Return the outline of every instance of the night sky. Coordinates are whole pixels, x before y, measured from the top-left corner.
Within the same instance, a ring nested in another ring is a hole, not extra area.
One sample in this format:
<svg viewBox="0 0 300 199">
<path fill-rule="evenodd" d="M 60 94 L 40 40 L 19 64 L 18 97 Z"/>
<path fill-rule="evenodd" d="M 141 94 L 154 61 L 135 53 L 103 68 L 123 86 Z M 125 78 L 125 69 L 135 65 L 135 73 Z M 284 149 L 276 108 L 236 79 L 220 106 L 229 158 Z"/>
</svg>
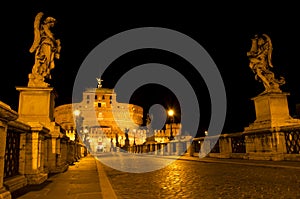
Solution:
<svg viewBox="0 0 300 199">
<path fill-rule="evenodd" d="M 15 86 L 27 86 L 28 80 L 28 75 L 31 71 L 34 61 L 34 54 L 28 53 L 33 41 L 33 23 L 36 14 L 41 11 L 47 16 L 51 16 L 57 19 L 57 24 L 52 30 L 56 38 L 60 39 L 62 44 L 61 59 L 55 61 L 55 67 L 51 72 L 53 79 L 48 82 L 54 87 L 58 94 L 56 101 L 56 106 L 72 102 L 72 91 L 77 72 L 88 53 L 104 40 L 116 34 L 126 30 L 142 27 L 163 27 L 178 31 L 192 38 L 205 48 L 217 66 L 222 76 L 226 90 L 227 100 L 227 115 L 223 133 L 239 132 L 255 120 L 254 104 L 251 98 L 261 93 L 264 89 L 263 85 L 254 79 L 254 75 L 248 66 L 249 62 L 246 53 L 250 50 L 252 37 L 256 34 L 268 34 L 272 40 L 273 48 L 272 61 L 274 66 L 272 70 L 276 76 L 284 76 L 287 83 L 281 87 L 282 91 L 291 93 L 288 99 L 291 116 L 295 115 L 296 103 L 300 103 L 299 52 L 300 41 L 299 18 L 299 13 L 292 11 L 295 6 L 289 5 L 285 6 L 281 5 L 276 9 L 260 4 L 259 6 L 251 4 L 229 9 L 223 9 L 222 13 L 211 7 L 206 7 L 202 5 L 192 5 L 170 4 L 166 6 L 149 2 L 141 3 L 135 6 L 115 4 L 110 5 L 85 3 L 63 5 L 46 1 L 39 4 L 31 3 L 23 4 L 12 4 L 5 7 L 7 12 L 1 13 L 2 51 L 0 90 L 1 91 L 0 100 L 10 105 L 12 109 L 17 111 L 19 94 L 16 90 Z M 201 118 L 199 132 L 204 131 L 209 121 L 210 115 L 210 103 L 209 94 L 201 75 L 196 73 L 191 65 L 180 57 L 169 52 L 155 49 L 141 49 L 121 56 L 110 65 L 103 75 L 103 87 L 113 88 L 118 79 L 131 68 L 146 63 L 162 63 L 175 69 L 183 75 L 190 83 L 195 91 L 200 102 Z M 161 104 L 179 109 L 179 105 L 173 93 L 168 88 L 157 85 L 145 85 L 137 89 L 129 102 L 143 106 L 145 113 L 152 104 Z M 95 78 L 95 88 L 97 83 Z"/>
</svg>

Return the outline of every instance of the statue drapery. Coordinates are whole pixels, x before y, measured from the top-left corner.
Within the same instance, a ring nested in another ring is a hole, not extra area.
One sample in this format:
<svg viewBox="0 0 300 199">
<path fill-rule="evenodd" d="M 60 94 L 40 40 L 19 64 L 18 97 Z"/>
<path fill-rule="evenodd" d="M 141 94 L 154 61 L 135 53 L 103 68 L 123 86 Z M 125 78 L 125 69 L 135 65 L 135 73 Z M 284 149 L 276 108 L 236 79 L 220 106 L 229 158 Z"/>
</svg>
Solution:
<svg viewBox="0 0 300 199">
<path fill-rule="evenodd" d="M 249 66 L 254 73 L 255 75 L 255 79 L 263 83 L 265 90 L 264 92 L 281 92 L 280 88 L 279 87 L 284 84 L 285 84 L 285 79 L 281 76 L 280 79 L 276 79 L 274 73 L 269 69 L 273 68 L 273 65 L 271 61 L 272 51 L 273 50 L 271 40 L 269 36 L 265 34 L 262 34 L 261 38 L 257 35 L 256 34 L 254 38 L 252 38 L 252 44 L 251 48 L 249 52 L 247 52 L 247 56 L 249 57 L 249 62 L 250 60 Z"/>
<path fill-rule="evenodd" d="M 43 20 L 44 12 L 40 12 L 35 16 L 34 27 L 34 40 L 32 45 L 30 49 L 30 53 L 35 53 L 35 62 L 32 68 L 32 72 L 29 76 L 29 80 L 28 85 L 30 87 L 47 87 L 50 85 L 45 82 L 45 78 L 51 79 L 51 75 L 50 71 L 55 67 L 54 59 L 60 59 L 61 44 L 59 39 L 55 39 L 54 35 L 51 31 L 51 29 L 56 24 L 56 19 L 52 17 L 48 17 Z"/>
</svg>

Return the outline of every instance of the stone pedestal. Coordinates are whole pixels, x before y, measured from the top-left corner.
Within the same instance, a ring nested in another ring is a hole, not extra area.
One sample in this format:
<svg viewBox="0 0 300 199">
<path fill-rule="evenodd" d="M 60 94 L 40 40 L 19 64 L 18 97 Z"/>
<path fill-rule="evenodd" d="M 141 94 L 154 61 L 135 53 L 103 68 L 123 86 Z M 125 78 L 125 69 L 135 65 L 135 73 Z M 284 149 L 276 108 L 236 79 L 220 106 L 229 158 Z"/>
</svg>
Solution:
<svg viewBox="0 0 300 199">
<path fill-rule="evenodd" d="M 287 97 L 289 93 L 276 92 L 274 93 L 264 93 L 257 96 L 251 99 L 254 101 L 256 116 L 256 120 L 251 124 L 247 127 L 246 126 L 245 131 L 249 131 L 267 129 L 274 128 L 282 126 L 294 125 L 299 123 L 300 120 L 296 119 L 294 119 L 290 116 L 289 111 Z"/>
<path fill-rule="evenodd" d="M 29 162 L 25 175 L 28 179 L 28 182 L 32 184 L 40 183 L 47 179 L 48 174 L 66 169 L 61 167 L 59 160 L 60 148 L 60 128 L 54 121 L 54 112 L 56 93 L 52 87 L 15 87 L 19 92 L 19 105 L 18 110 L 19 116 L 19 120 L 28 124 L 31 126 L 32 134 L 27 136 L 27 141 L 26 148 L 30 149 L 26 156 L 26 161 Z"/>
<path fill-rule="evenodd" d="M 251 159 L 264 160 L 283 160 L 286 152 L 284 134 L 280 132 L 280 129 L 284 127 L 298 125 L 300 124 L 300 120 L 292 118 L 289 113 L 287 97 L 290 93 L 274 92 L 270 92 L 261 94 L 251 99 L 254 101 L 256 115 L 256 119 L 253 123 L 246 127 L 243 133 L 245 137 L 246 149 L 246 154 L 245 158 Z"/>
<path fill-rule="evenodd" d="M 72 165 L 73 165 L 76 160 L 75 159 L 75 152 L 74 154 L 75 148 L 75 142 L 73 141 L 69 141 L 68 146 L 68 153 L 67 157 L 68 155 L 67 160 L 68 160 L 67 162 Z"/>
<path fill-rule="evenodd" d="M 184 149 L 183 142 L 178 141 L 176 144 L 176 155 L 181 155 L 179 156 L 183 155 L 184 151 Z"/>
<path fill-rule="evenodd" d="M 212 148 L 211 145 L 212 140 L 207 138 L 206 136 L 205 138 L 202 142 L 201 140 L 200 147 L 200 149 L 199 154 L 198 154 L 200 158 L 202 158 L 207 157 L 210 153 Z"/>
<path fill-rule="evenodd" d="M 166 144 L 165 143 L 161 143 L 161 145 L 160 154 L 158 155 L 165 155 L 165 153 L 167 149 L 166 148 Z"/>
<path fill-rule="evenodd" d="M 194 157 L 195 149 L 194 144 L 196 144 L 192 142 L 188 142 L 187 145 L 188 155 L 192 157 L 193 155 Z"/>
<path fill-rule="evenodd" d="M 228 137 L 224 135 L 223 137 L 219 139 L 219 143 L 220 153 L 219 152 L 220 158 L 230 158 L 232 152 L 231 143 L 231 139 Z"/>
<path fill-rule="evenodd" d="M 44 126 L 37 122 L 28 122 L 28 123 L 31 127 L 32 132 L 31 133 L 26 135 L 26 144 L 25 149 L 26 147 L 25 163 L 26 161 L 24 172 L 25 175 L 29 184 L 40 184 L 44 182 L 47 178 L 49 176 L 45 170 L 45 164 L 44 160 L 45 150 L 44 142 L 45 138 L 49 136 L 49 129 L 45 128 Z"/>
<path fill-rule="evenodd" d="M 154 154 L 157 155 L 159 154 L 159 144 L 161 143 L 156 143 L 154 146 Z"/>
<path fill-rule="evenodd" d="M 46 150 L 48 154 L 48 161 L 47 166 L 49 173 L 59 173 L 55 170 L 57 170 L 58 156 L 57 145 L 57 141 L 56 137 L 52 137 L 48 139 L 47 140 L 47 146 L 48 146 Z"/>
<path fill-rule="evenodd" d="M 20 92 L 19 97 L 19 106 L 18 111 L 19 115 L 19 119 L 25 122 L 39 122 L 48 127 L 49 123 L 54 121 L 53 112 L 54 110 L 56 94 L 53 88 L 49 87 L 16 87 L 16 89 Z"/>
<path fill-rule="evenodd" d="M 172 141 L 168 142 L 167 145 L 168 155 L 176 155 L 176 153 L 174 153 L 174 149 L 176 149 L 176 142 Z"/>
<path fill-rule="evenodd" d="M 68 140 L 66 139 L 62 139 L 61 142 L 61 151 L 60 155 L 61 153 L 60 157 L 61 155 L 61 160 L 66 163 L 68 162 L 68 144 L 67 146 Z"/>
<path fill-rule="evenodd" d="M 42 149 L 41 147 L 37 148 L 43 156 L 48 158 L 43 158 L 41 160 L 44 165 L 45 169 L 43 172 L 51 172 L 49 173 L 60 171 L 66 168 L 60 168 L 59 161 L 58 161 L 60 153 L 60 142 L 59 144 L 61 134 L 60 132 L 60 128 L 54 121 L 54 116 L 55 98 L 58 96 L 52 87 L 15 87 L 19 92 L 19 106 L 18 111 L 20 120 L 29 124 L 35 124 L 31 127 L 34 128 L 37 126 L 35 125 L 42 126 L 38 128 L 44 128 L 48 129 L 48 135 L 44 135 L 48 138 L 44 139 L 42 134 L 38 131 L 37 137 L 45 148 Z M 32 140 L 32 144 L 37 141 Z"/>
</svg>

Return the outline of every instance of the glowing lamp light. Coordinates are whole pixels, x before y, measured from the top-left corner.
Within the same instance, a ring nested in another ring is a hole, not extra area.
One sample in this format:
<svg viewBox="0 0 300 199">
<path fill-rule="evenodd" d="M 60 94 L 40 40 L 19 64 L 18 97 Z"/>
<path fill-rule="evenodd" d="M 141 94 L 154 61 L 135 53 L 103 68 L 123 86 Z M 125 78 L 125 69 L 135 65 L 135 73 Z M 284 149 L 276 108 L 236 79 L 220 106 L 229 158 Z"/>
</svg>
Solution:
<svg viewBox="0 0 300 199">
<path fill-rule="evenodd" d="M 75 116 L 79 116 L 80 114 L 80 110 L 76 110 L 73 112 Z"/>
<path fill-rule="evenodd" d="M 168 114 L 169 116 L 173 116 L 174 114 L 174 112 L 171 108 L 169 111 L 168 109 Z"/>
<path fill-rule="evenodd" d="M 205 131 L 205 136 L 209 135 L 208 134 L 208 131 Z"/>
</svg>

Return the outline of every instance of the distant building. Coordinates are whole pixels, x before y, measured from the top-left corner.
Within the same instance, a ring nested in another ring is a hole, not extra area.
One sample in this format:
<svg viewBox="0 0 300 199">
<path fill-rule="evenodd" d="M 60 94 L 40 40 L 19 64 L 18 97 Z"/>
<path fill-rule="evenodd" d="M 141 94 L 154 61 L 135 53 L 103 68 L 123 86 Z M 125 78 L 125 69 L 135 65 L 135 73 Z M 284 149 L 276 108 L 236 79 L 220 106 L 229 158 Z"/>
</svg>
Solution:
<svg viewBox="0 0 300 199">
<path fill-rule="evenodd" d="M 116 101 L 116 94 L 113 89 L 106 88 L 102 88 L 102 86 L 98 86 L 98 88 L 88 88 L 83 93 L 82 101 L 78 103 L 62 105 L 55 108 L 54 118 L 56 122 L 62 126 L 71 138 L 75 133 L 75 128 L 77 125 L 77 132 L 79 129 L 79 134 L 84 143 L 89 147 L 92 152 L 101 151 L 106 151 L 113 147 L 120 146 L 124 146 L 126 137 L 125 132 L 128 132 L 127 136 L 129 140 L 129 144 L 131 145 L 135 142 L 137 144 L 142 144 L 146 137 L 146 130 L 142 130 L 141 126 L 143 123 L 143 108 L 134 104 L 120 103 Z M 76 115 L 75 110 L 78 111 Z"/>
</svg>

